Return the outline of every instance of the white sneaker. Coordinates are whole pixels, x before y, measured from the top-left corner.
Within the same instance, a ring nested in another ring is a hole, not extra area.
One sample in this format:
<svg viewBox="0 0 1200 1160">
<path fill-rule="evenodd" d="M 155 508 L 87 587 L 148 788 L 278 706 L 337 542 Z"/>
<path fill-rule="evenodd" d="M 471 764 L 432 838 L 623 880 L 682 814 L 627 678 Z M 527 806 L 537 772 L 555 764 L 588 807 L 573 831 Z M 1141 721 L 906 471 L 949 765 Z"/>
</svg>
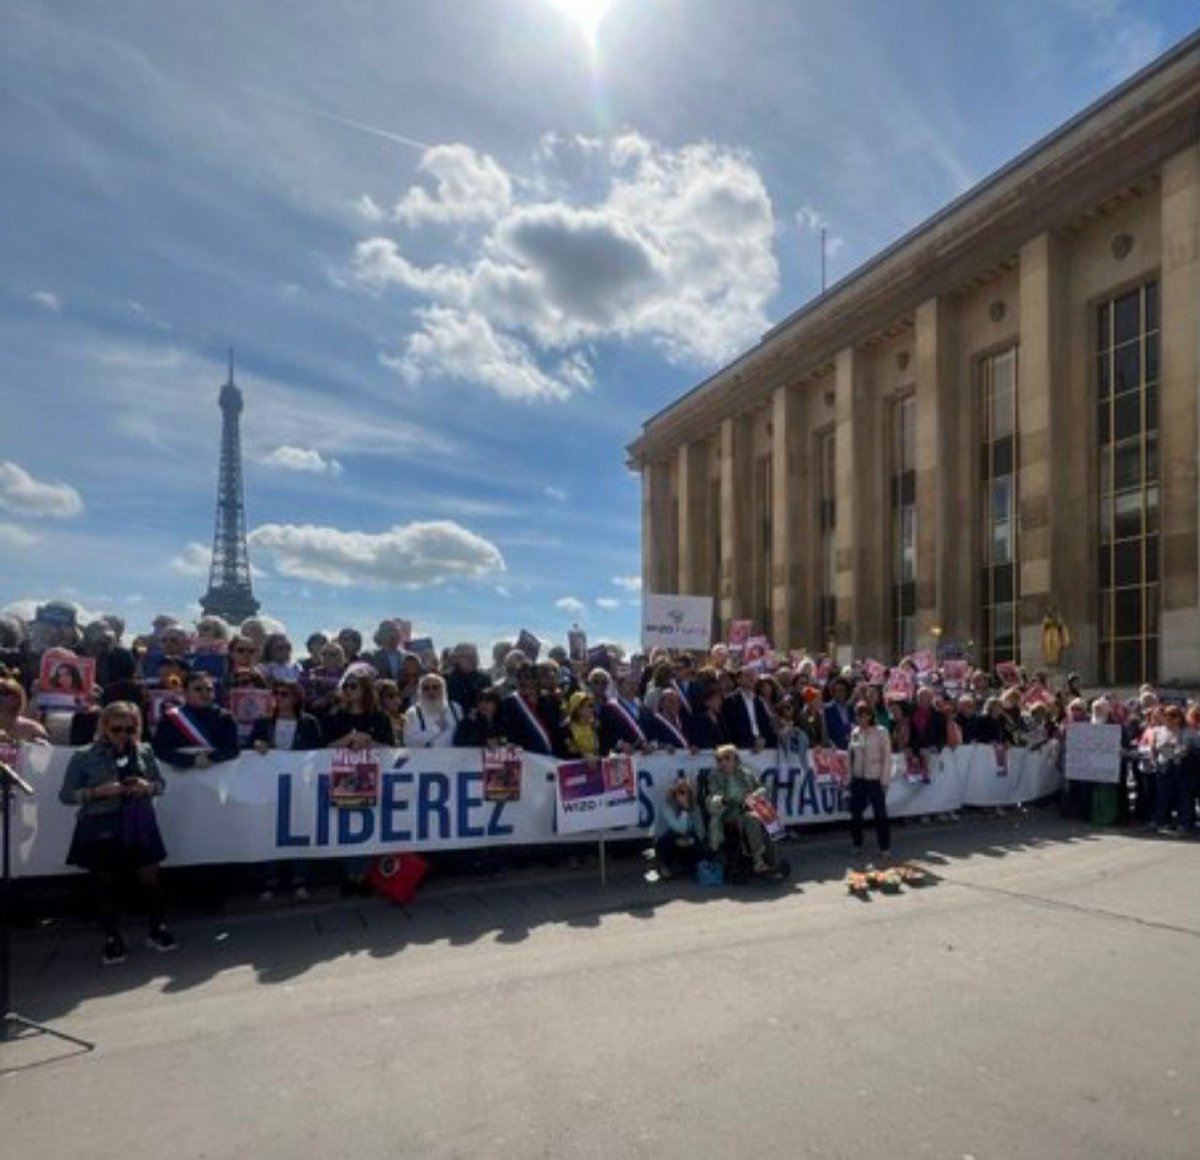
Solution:
<svg viewBox="0 0 1200 1160">
<path fill-rule="evenodd" d="M 307 901 L 310 897 L 310 893 L 306 886 L 302 885 L 297 885 L 294 890 L 294 898 L 298 901 Z"/>
<path fill-rule="evenodd" d="M 268 902 L 273 901 L 275 897 L 275 893 L 273 889 L 264 889 L 258 896 L 260 902 Z"/>
</svg>

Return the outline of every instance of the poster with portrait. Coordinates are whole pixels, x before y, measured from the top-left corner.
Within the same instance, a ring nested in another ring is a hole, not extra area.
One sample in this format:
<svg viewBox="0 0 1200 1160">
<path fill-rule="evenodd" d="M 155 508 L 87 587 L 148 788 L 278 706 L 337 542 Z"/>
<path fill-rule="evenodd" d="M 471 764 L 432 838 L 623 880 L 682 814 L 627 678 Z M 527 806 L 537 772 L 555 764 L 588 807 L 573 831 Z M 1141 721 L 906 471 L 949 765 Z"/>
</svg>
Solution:
<svg viewBox="0 0 1200 1160">
<path fill-rule="evenodd" d="M 556 770 L 556 823 L 559 834 L 604 830 L 637 825 L 639 808 L 634 788 L 632 762 L 627 756 L 617 759 L 595 759 L 561 763 Z"/>
<path fill-rule="evenodd" d="M 483 796 L 485 801 L 496 802 L 519 801 L 521 796 L 522 750 L 513 745 L 482 749 Z"/>
<path fill-rule="evenodd" d="M 948 659 L 943 661 L 942 668 L 944 683 L 947 692 L 954 693 L 961 692 L 966 688 L 969 674 L 969 665 L 967 661 L 960 659 Z"/>
<path fill-rule="evenodd" d="M 935 665 L 935 661 L 933 653 L 929 650 L 920 650 L 911 655 L 911 659 L 916 669 L 918 675 L 924 675 L 933 672 Z"/>
<path fill-rule="evenodd" d="M 1001 682 L 1006 687 L 1015 687 L 1019 682 L 1019 673 L 1017 665 L 1011 661 L 998 662 L 995 666 L 995 671 Z"/>
<path fill-rule="evenodd" d="M 768 636 L 759 634 L 751 636 L 744 643 L 742 657 L 743 663 L 747 665 L 764 667 L 774 661 L 774 652 L 771 640 Z"/>
<path fill-rule="evenodd" d="M 914 699 L 916 692 L 916 677 L 910 670 L 903 668 L 897 668 L 891 672 L 885 690 L 885 700 L 892 700 L 896 699 L 907 701 Z"/>
<path fill-rule="evenodd" d="M 60 648 L 47 649 L 41 659 L 36 699 L 37 705 L 44 710 L 73 710 L 90 702 L 95 682 L 95 662 L 93 658 L 81 657 L 69 650 Z"/>
<path fill-rule="evenodd" d="M 845 751 L 824 747 L 817 747 L 809 750 L 809 759 L 817 782 L 821 784 L 830 784 L 845 785 L 849 779 L 849 754 Z"/>
<path fill-rule="evenodd" d="M 753 627 L 753 621 L 747 619 L 731 620 L 727 644 L 732 647 L 744 648 L 752 635 Z"/>
<path fill-rule="evenodd" d="M 587 656 L 587 639 L 585 631 L 574 628 L 567 632 L 568 648 L 568 657 L 571 662 L 584 662 Z"/>
<path fill-rule="evenodd" d="M 887 674 L 887 670 L 886 666 L 874 659 L 866 659 L 863 664 L 863 670 L 866 681 L 870 684 L 879 685 L 884 684 Z"/>
<path fill-rule="evenodd" d="M 274 696 L 270 690 L 240 687 L 229 691 L 229 709 L 238 726 L 239 738 L 243 746 L 248 742 L 256 722 L 261 718 L 270 716 L 274 709 Z"/>
<path fill-rule="evenodd" d="M 354 750 L 348 749 L 334 750 L 330 771 L 330 802 L 336 808 L 353 808 L 374 807 L 378 804 L 380 777 L 380 764 L 377 752 L 373 749 Z"/>
</svg>

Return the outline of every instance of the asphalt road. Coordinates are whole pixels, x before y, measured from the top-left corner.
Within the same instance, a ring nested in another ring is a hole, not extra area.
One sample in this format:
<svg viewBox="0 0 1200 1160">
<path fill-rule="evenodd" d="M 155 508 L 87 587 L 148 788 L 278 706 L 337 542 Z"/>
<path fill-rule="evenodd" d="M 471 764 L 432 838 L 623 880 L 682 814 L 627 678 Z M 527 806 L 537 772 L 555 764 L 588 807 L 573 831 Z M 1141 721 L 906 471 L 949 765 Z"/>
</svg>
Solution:
<svg viewBox="0 0 1200 1160">
<path fill-rule="evenodd" d="M 899 831 L 897 847 L 941 876 L 928 888 L 861 902 L 846 895 L 841 837 L 799 846 L 800 874 L 787 888 L 703 890 L 687 883 L 647 884 L 628 860 L 603 890 L 590 873 L 434 884 L 407 910 L 376 903 L 291 908 L 179 925 L 183 948 L 168 958 L 137 949 L 122 968 L 100 968 L 95 935 L 72 927 L 25 933 L 18 939 L 17 1006 L 100 1045 L 86 1056 L 45 1037 L 0 1045 L 0 1137 L 6 1157 L 334 1158 L 794 1157 L 1104 1160 L 1200 1157 L 1200 844 L 1073 827 L 1045 814 Z"/>
</svg>

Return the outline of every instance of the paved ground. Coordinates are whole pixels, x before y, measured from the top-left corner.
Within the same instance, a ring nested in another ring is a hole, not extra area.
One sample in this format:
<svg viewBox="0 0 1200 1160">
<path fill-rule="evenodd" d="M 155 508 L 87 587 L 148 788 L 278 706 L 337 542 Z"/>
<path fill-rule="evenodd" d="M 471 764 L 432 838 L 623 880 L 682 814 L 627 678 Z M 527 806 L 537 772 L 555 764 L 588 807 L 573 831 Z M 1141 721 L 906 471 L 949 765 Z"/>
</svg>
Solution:
<svg viewBox="0 0 1200 1160">
<path fill-rule="evenodd" d="M 635 862 L 620 864 L 606 890 L 588 873 L 435 884 L 408 910 L 378 904 L 313 906 L 179 924 L 183 949 L 167 959 L 138 950 L 122 968 L 100 968 L 95 936 L 70 925 L 20 935 L 16 992 L 20 1008 L 100 1044 L 89 1056 L 42 1037 L 0 1046 L 0 1134 L 6 1156 L 91 1157 L 356 1157 L 739 1157 L 743 1156 L 1017 1158 L 1197 1158 L 1200 1136 L 1200 845 L 1074 827 L 1045 814 L 899 831 L 900 848 L 942 876 L 932 887 L 863 903 L 846 896 L 842 837 L 803 842 L 799 878 L 787 888 L 705 891 L 688 884 L 646 885 Z"/>
</svg>

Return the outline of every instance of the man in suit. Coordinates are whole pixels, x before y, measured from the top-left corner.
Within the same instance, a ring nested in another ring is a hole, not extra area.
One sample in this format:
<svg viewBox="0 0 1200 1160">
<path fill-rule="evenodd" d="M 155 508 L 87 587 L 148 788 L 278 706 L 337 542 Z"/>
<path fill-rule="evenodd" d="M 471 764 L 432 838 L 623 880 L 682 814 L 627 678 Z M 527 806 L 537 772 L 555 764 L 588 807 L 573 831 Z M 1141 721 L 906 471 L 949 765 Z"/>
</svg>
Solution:
<svg viewBox="0 0 1200 1160">
<path fill-rule="evenodd" d="M 754 669 L 744 668 L 738 673 L 738 687 L 726 697 L 722 707 L 722 716 L 729 743 L 740 749 L 751 749 L 756 751 L 777 746 L 777 735 L 768 710 L 762 699 L 754 692 L 758 677 Z"/>
<path fill-rule="evenodd" d="M 527 663 L 515 672 L 516 691 L 502 698 L 500 713 L 501 724 L 500 733 L 506 740 L 528 752 L 548 755 L 560 751 L 559 736 L 562 724 L 562 708 L 556 697 L 548 695 L 539 695 L 538 676 L 532 664 Z"/>
</svg>

